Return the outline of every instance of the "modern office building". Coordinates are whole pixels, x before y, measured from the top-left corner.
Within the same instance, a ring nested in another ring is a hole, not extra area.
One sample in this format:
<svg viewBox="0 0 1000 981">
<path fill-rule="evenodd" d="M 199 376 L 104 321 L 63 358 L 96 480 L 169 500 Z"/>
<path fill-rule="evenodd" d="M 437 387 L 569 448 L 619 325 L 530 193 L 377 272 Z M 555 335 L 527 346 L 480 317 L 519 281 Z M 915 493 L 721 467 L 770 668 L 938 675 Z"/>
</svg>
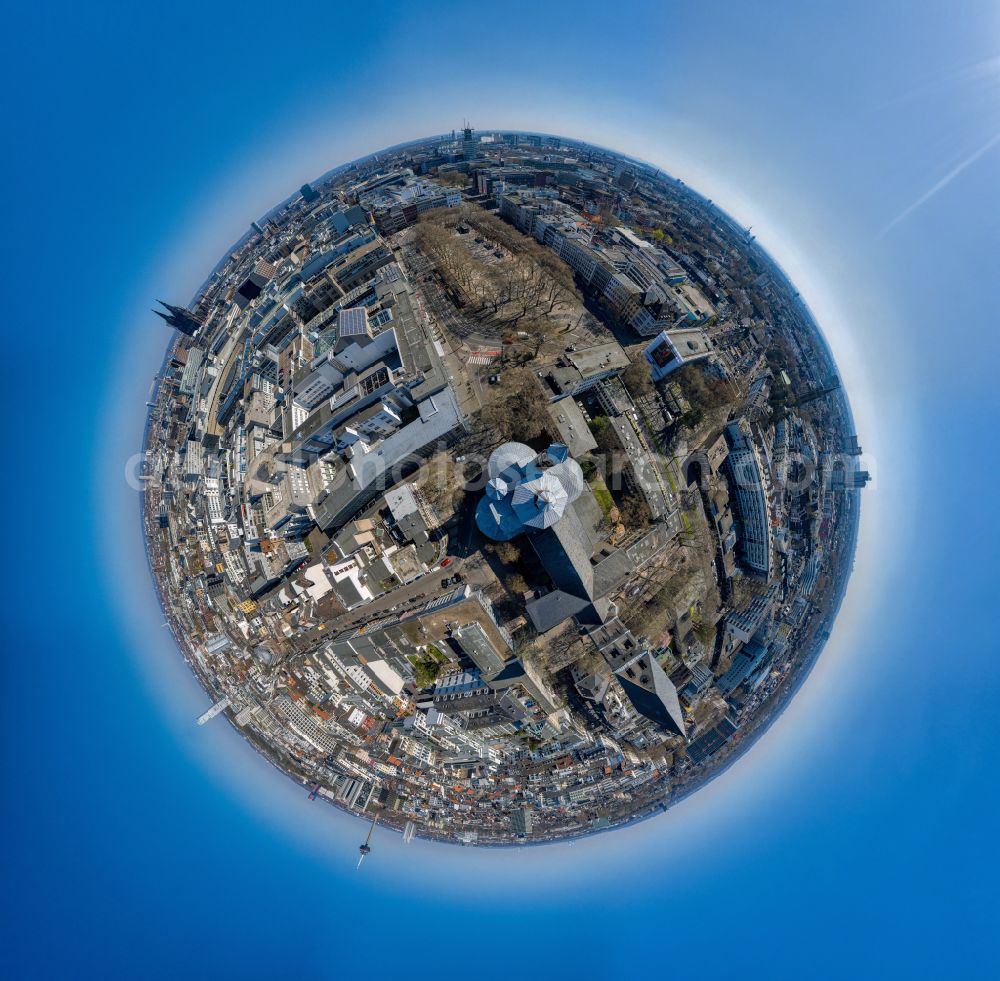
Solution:
<svg viewBox="0 0 1000 981">
<path fill-rule="evenodd" d="M 466 125 L 463 129 L 462 144 L 462 155 L 464 160 L 473 160 L 477 156 L 479 141 L 475 136 L 475 130 L 470 126 Z"/>
<path fill-rule="evenodd" d="M 861 490 L 868 484 L 871 478 L 870 472 L 858 469 L 850 470 L 839 468 L 832 470 L 830 474 L 830 488 L 834 491 Z"/>
<path fill-rule="evenodd" d="M 773 544 L 769 495 L 770 491 L 768 475 L 760 460 L 755 445 L 739 421 L 734 421 L 726 427 L 726 436 L 730 449 L 726 464 L 732 487 L 731 501 L 734 505 L 738 521 L 737 532 L 737 549 L 739 558 L 748 570 L 765 578 L 771 574 Z"/>
<path fill-rule="evenodd" d="M 532 831 L 532 814 L 527 808 L 520 808 L 512 812 L 511 818 L 513 830 L 520 837 L 527 837 L 531 835 Z"/>
<path fill-rule="evenodd" d="M 745 682 L 751 674 L 759 668 L 766 660 L 769 650 L 768 644 L 762 639 L 755 637 L 736 654 L 729 669 L 718 679 L 716 686 L 723 695 L 728 695 Z"/>
<path fill-rule="evenodd" d="M 560 199 L 554 188 L 532 188 L 512 191 L 500 197 L 500 215 L 524 233 L 533 236 L 561 257 L 594 293 L 602 296 L 618 316 L 642 336 L 654 336 L 664 330 L 694 329 L 707 322 L 716 312 L 700 290 L 688 282 L 684 271 L 667 253 L 622 226 L 594 233 L 592 223 Z"/>
<path fill-rule="evenodd" d="M 712 353 L 711 343 L 704 331 L 698 328 L 662 330 L 644 350 L 645 357 L 650 366 L 653 380 L 659 381 L 686 364 L 707 359 Z"/>
</svg>

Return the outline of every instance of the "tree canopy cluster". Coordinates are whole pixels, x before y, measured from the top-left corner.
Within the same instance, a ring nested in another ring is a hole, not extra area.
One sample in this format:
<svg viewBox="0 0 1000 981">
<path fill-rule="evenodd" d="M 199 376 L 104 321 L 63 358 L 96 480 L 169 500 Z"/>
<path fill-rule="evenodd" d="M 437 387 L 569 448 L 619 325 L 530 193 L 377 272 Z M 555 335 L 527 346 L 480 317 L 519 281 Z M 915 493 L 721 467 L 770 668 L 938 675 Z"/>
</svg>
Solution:
<svg viewBox="0 0 1000 981">
<path fill-rule="evenodd" d="M 480 420 L 485 430 L 490 433 L 491 441 L 498 443 L 513 440 L 529 443 L 546 434 L 553 421 L 546 410 L 547 403 L 539 389 L 537 380 L 528 369 L 521 367 L 510 367 L 503 372 L 493 398 L 484 405 L 480 413 Z"/>
<path fill-rule="evenodd" d="M 416 244 L 431 260 L 448 286 L 459 292 L 470 305 L 469 313 L 498 327 L 518 328 L 527 320 L 538 331 L 541 322 L 561 305 L 579 298 L 571 269 L 548 249 L 495 216 L 472 204 L 465 204 L 455 208 L 430 211 L 415 229 Z M 503 254 L 502 262 L 488 263 L 474 257 L 465 238 L 457 233 L 459 225 L 465 225 Z"/>
</svg>

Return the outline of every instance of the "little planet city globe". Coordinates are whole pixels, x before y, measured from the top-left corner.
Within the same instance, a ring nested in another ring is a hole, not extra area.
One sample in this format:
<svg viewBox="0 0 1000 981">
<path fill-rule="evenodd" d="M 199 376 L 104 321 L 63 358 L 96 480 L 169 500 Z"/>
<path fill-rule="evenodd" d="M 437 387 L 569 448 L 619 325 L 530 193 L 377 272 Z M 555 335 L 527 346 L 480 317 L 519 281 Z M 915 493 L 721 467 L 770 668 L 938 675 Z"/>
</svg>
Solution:
<svg viewBox="0 0 1000 981">
<path fill-rule="evenodd" d="M 172 330 L 149 410 L 144 449 L 143 518 L 151 566 L 176 643 L 212 702 L 197 724 L 222 716 L 309 796 L 359 815 L 360 864 L 383 833 L 483 846 L 550 842 L 616 828 L 663 811 L 704 784 L 750 746 L 786 704 L 819 656 L 841 602 L 853 559 L 865 473 L 848 401 L 830 352 L 800 295 L 750 232 L 679 180 L 639 160 L 575 140 L 519 131 L 466 129 L 416 141 L 336 167 L 252 222 L 187 305 L 162 302 L 157 313 Z"/>
</svg>

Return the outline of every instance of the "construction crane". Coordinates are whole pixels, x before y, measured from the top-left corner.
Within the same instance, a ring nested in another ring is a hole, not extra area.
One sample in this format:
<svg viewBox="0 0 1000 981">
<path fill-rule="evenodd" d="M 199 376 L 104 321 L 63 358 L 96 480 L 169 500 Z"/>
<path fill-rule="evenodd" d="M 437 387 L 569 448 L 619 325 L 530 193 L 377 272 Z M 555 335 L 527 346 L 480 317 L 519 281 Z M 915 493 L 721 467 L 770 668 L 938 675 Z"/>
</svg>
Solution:
<svg viewBox="0 0 1000 981">
<path fill-rule="evenodd" d="M 360 855 L 357 870 L 359 870 L 364 859 L 371 851 L 370 841 L 374 830 L 378 820 L 379 815 L 377 813 L 370 827 L 365 842 L 359 847 Z"/>
</svg>

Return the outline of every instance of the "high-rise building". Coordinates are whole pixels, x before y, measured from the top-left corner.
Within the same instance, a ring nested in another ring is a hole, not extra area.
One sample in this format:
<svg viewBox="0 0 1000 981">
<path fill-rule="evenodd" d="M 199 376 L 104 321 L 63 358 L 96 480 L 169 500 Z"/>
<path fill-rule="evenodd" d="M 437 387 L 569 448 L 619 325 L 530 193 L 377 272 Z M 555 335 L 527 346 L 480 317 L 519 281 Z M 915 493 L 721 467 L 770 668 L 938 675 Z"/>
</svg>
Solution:
<svg viewBox="0 0 1000 981">
<path fill-rule="evenodd" d="M 865 487 L 871 479 L 870 472 L 858 469 L 849 471 L 841 468 L 832 470 L 830 477 L 830 486 L 832 491 L 860 490 Z"/>
<path fill-rule="evenodd" d="M 221 713 L 230 706 L 230 700 L 227 695 L 214 704 L 197 719 L 197 725 L 202 726 Z"/>
<path fill-rule="evenodd" d="M 770 489 L 768 471 L 762 465 L 755 445 L 737 420 L 727 426 L 725 432 L 730 451 L 725 464 L 729 472 L 738 520 L 738 549 L 741 560 L 748 570 L 767 578 L 771 572 L 772 550 L 772 531 L 769 501 Z"/>
<path fill-rule="evenodd" d="M 532 815 L 530 811 L 525 808 L 520 808 L 511 814 L 513 828 L 516 834 L 521 837 L 529 836 L 532 831 Z"/>
<path fill-rule="evenodd" d="M 320 195 L 308 182 L 300 187 L 300 193 L 305 201 L 310 204 L 318 200 Z"/>
<path fill-rule="evenodd" d="M 463 160 L 471 160 L 476 158 L 478 142 L 474 136 L 474 130 L 469 126 L 465 126 L 463 130 L 462 149 Z"/>
<path fill-rule="evenodd" d="M 403 834 L 403 844 L 409 844 L 412 840 L 415 833 L 415 825 L 412 820 L 406 822 Z"/>
</svg>

